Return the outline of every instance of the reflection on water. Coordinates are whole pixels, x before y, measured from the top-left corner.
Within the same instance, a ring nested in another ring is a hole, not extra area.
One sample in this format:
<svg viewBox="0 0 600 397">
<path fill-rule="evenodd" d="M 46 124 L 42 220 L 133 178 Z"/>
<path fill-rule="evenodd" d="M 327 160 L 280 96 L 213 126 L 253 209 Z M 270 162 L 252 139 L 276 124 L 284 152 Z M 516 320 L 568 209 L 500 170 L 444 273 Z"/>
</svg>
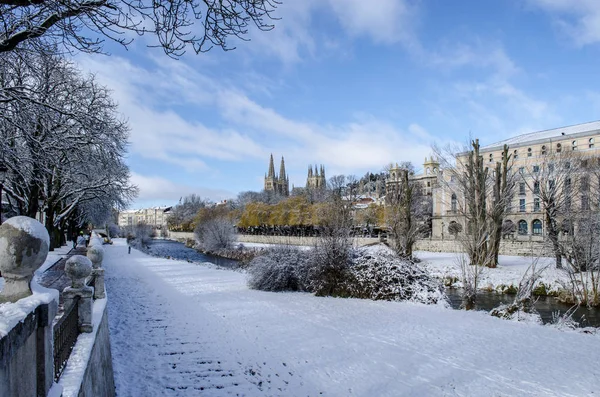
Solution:
<svg viewBox="0 0 600 397">
<path fill-rule="evenodd" d="M 202 263 L 203 262 L 209 262 L 221 266 L 229 268 L 235 268 L 239 266 L 237 261 L 210 255 L 203 254 L 192 248 L 188 248 L 182 243 L 174 241 L 161 239 L 153 239 L 147 252 L 152 255 L 162 257 L 168 257 L 180 260 Z"/>
<path fill-rule="evenodd" d="M 552 297 L 537 297 L 535 307 L 542 319 L 543 323 L 548 323 L 552 321 L 553 313 L 559 312 L 561 315 L 573 306 L 561 303 Z M 489 311 L 503 304 L 510 304 L 514 299 L 515 295 L 501 294 L 481 291 L 477 295 L 477 310 Z M 585 307 L 580 307 L 573 313 L 573 319 L 583 327 L 591 326 L 594 327 L 600 327 L 600 309 L 597 308 L 589 309 Z M 446 293 L 450 301 L 452 308 L 459 309 L 462 302 L 461 299 L 460 290 L 454 289 L 446 289 Z"/>
</svg>

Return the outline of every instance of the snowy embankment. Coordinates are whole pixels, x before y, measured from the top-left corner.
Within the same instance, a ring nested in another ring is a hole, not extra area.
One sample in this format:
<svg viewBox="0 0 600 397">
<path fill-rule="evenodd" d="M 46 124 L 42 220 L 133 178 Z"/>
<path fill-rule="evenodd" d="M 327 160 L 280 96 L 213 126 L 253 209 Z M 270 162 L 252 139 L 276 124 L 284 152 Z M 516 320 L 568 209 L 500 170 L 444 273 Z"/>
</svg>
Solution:
<svg viewBox="0 0 600 397">
<path fill-rule="evenodd" d="M 503 321 L 483 313 L 458 311 L 418 304 L 350 299 L 322 298 L 305 293 L 271 293 L 247 289 L 245 273 L 185 262 L 151 257 L 133 249 L 129 256 L 124 241 L 115 240 L 115 244 L 106 248 L 105 264 L 107 280 L 110 331 L 118 396 L 157 396 L 174 395 L 317 396 L 410 396 L 575 396 L 590 395 L 600 390 L 600 368 L 595 364 L 600 354 L 598 336 L 561 331 L 540 325 Z"/>
<path fill-rule="evenodd" d="M 549 294 L 556 294 L 568 285 L 569 279 L 567 273 L 555 267 L 554 258 L 541 257 L 541 258 L 517 256 L 500 256 L 498 268 L 484 268 L 481 274 L 479 284 L 480 289 L 499 292 L 516 291 L 523 276 L 534 261 L 537 261 L 537 269 L 545 268 L 538 283 L 538 287 L 543 283 L 543 289 L 537 290 Z M 457 253 L 443 253 L 419 251 L 415 253 L 418 258 L 425 262 L 433 275 L 444 280 L 446 285 L 459 288 L 463 286 L 460 281 L 461 277 L 461 271 Z"/>
<path fill-rule="evenodd" d="M 501 293 L 506 292 L 515 292 L 523 276 L 533 261 L 537 261 L 537 269 L 545 268 L 538 283 L 538 287 L 543 283 L 543 289 L 537 289 L 544 295 L 557 295 L 559 291 L 564 289 L 569 282 L 569 278 L 566 272 L 555 267 L 554 258 L 541 257 L 541 258 L 518 256 L 499 256 L 499 267 L 494 269 L 484 268 L 480 277 L 479 288 L 483 290 L 494 291 Z M 423 261 L 433 276 L 442 280 L 448 287 L 461 288 L 461 271 L 457 253 L 445 253 L 421 251 L 416 251 L 415 256 Z M 276 246 L 271 244 L 243 243 L 245 248 L 266 248 Z M 371 250 L 390 250 L 386 245 L 378 244 L 362 249 Z M 302 247 L 302 249 L 310 249 L 313 247 Z"/>
</svg>

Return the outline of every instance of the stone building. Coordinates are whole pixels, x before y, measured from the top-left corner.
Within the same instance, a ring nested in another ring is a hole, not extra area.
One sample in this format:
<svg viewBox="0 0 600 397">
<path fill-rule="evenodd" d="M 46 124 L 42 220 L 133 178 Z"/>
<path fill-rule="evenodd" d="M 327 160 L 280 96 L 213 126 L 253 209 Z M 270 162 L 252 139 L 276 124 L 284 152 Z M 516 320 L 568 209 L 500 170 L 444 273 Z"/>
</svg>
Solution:
<svg viewBox="0 0 600 397">
<path fill-rule="evenodd" d="M 156 229 L 167 229 L 167 220 L 170 208 L 172 207 L 153 207 L 151 208 L 133 210 L 126 210 L 119 213 L 118 218 L 118 226 L 130 226 L 142 223 L 149 225 Z"/>
<path fill-rule="evenodd" d="M 553 158 L 560 154 L 562 156 L 568 152 L 577 157 L 600 158 L 599 146 L 600 138 L 600 121 L 523 134 L 479 148 L 484 162 L 492 168 L 497 162 L 501 161 L 503 146 L 508 144 L 512 172 L 518 172 L 522 177 L 518 179 L 513 197 L 508 206 L 508 212 L 505 220 L 513 223 L 515 232 L 513 237 L 518 240 L 541 240 L 544 233 L 544 212 L 534 183 L 530 183 L 530 179 L 534 179 L 548 167 L 552 167 Z M 438 175 L 446 181 L 433 188 L 433 205 L 432 238 L 442 239 L 450 237 L 448 229 L 451 223 L 458 222 L 466 230 L 465 220 L 460 214 L 460 208 L 465 199 L 452 189 L 453 182 L 448 172 Z M 580 185 L 574 181 L 572 187 L 575 198 L 581 197 L 582 203 L 585 197 L 579 194 Z M 465 162 L 468 152 L 456 154 L 457 160 Z"/>
<path fill-rule="evenodd" d="M 431 196 L 435 187 L 437 186 L 437 181 L 439 169 L 439 162 L 432 157 L 428 158 L 426 157 L 423 164 L 423 173 L 413 175 L 409 178 L 412 180 L 421 182 L 424 194 Z M 386 192 L 389 192 L 395 189 L 400 184 L 403 170 L 397 163 L 389 169 L 389 176 L 386 181 Z"/>
<path fill-rule="evenodd" d="M 326 182 L 325 169 L 323 165 L 320 165 L 319 169 L 315 164 L 313 172 L 313 167 L 309 164 L 306 185 L 306 189 L 326 189 Z"/>
<path fill-rule="evenodd" d="M 286 175 L 284 158 L 282 156 L 279 175 L 275 174 L 273 155 L 271 153 L 268 172 L 265 176 L 264 181 L 264 191 L 270 191 L 275 192 L 283 196 L 289 196 L 289 177 Z"/>
</svg>

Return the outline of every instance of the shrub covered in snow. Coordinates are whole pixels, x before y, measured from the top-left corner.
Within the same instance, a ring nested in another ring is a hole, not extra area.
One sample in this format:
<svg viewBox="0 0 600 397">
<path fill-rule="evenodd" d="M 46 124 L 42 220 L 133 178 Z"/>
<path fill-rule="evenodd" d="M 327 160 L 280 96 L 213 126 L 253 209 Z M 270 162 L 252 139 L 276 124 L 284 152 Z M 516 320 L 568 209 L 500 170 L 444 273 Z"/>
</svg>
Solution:
<svg viewBox="0 0 600 397">
<path fill-rule="evenodd" d="M 309 274 L 311 289 L 318 296 L 340 296 L 342 297 L 351 296 L 347 289 L 352 282 L 352 276 L 350 272 L 350 268 L 352 264 L 352 246 L 348 238 L 343 234 L 334 231 L 321 237 L 313 252 Z"/>
<path fill-rule="evenodd" d="M 226 216 L 222 216 L 209 219 L 202 223 L 198 224 L 195 230 L 195 234 L 199 244 L 200 248 L 208 252 L 218 252 L 221 250 L 228 250 L 232 248 L 236 238 L 233 224 Z"/>
<path fill-rule="evenodd" d="M 310 291 L 308 278 L 309 270 L 308 268 L 311 262 L 311 253 L 289 246 L 280 246 L 268 250 L 262 255 L 255 257 L 250 263 L 248 269 L 249 276 L 248 283 L 251 288 L 268 291 Z"/>
<path fill-rule="evenodd" d="M 428 304 L 432 304 L 445 302 L 445 297 L 441 283 L 430 275 L 424 266 L 402 259 L 392 253 L 382 252 L 356 251 L 352 259 L 352 265 L 350 269 L 353 284 L 350 291 L 352 297 L 379 300 L 410 301 Z"/>
</svg>

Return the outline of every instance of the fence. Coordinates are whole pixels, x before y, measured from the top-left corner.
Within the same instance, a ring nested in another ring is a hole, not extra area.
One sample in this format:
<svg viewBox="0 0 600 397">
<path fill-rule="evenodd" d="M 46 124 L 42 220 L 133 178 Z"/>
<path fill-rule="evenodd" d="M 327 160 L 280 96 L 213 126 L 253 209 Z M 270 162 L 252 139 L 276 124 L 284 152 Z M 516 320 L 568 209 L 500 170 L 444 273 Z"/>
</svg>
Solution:
<svg viewBox="0 0 600 397">
<path fill-rule="evenodd" d="M 79 320 L 78 311 L 80 298 L 76 297 L 73 302 L 56 324 L 53 326 L 54 336 L 54 378 L 56 382 L 59 379 L 80 333 L 79 326 Z"/>
</svg>

